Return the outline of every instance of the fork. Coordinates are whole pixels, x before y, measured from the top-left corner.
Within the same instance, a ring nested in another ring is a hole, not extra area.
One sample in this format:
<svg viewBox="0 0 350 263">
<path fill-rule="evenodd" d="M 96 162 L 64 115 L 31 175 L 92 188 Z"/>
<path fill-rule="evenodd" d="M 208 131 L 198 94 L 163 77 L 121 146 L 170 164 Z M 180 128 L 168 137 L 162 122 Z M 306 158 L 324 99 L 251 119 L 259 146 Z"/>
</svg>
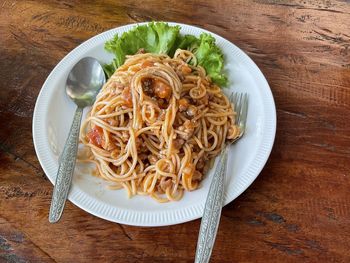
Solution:
<svg viewBox="0 0 350 263">
<path fill-rule="evenodd" d="M 239 135 L 224 148 L 215 171 L 209 190 L 205 205 L 204 211 L 201 223 L 197 245 L 195 260 L 195 263 L 205 263 L 209 262 L 216 236 L 220 220 L 221 212 L 224 199 L 224 181 L 226 173 L 228 153 L 228 147 L 239 140 L 245 132 L 248 108 L 248 94 L 231 93 L 230 99 L 230 103 L 233 103 L 236 114 L 235 123 L 239 128 Z"/>
</svg>

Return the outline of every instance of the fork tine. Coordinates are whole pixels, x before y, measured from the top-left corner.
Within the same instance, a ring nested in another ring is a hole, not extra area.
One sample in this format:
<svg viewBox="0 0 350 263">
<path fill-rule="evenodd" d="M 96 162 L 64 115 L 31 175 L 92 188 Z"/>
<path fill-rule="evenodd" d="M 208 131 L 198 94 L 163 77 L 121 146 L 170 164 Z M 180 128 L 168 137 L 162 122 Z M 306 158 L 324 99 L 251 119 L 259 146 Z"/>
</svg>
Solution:
<svg viewBox="0 0 350 263">
<path fill-rule="evenodd" d="M 236 109 L 235 107 L 236 115 L 236 124 L 239 124 L 240 122 L 241 114 L 242 98 L 242 93 L 238 93 L 240 94 L 237 94 Z"/>
<path fill-rule="evenodd" d="M 235 104 L 234 105 L 234 109 L 236 107 L 237 97 L 237 93 L 235 92 L 232 93 L 232 98 L 231 103 Z"/>
<path fill-rule="evenodd" d="M 233 103 L 233 97 L 235 93 L 233 92 L 232 91 L 229 97 L 230 104 L 231 103 Z"/>
<path fill-rule="evenodd" d="M 234 110 L 235 110 L 236 106 L 237 97 L 237 93 L 236 92 L 232 92 L 230 97 L 229 100 L 232 105 Z"/>
<path fill-rule="evenodd" d="M 238 110 L 238 103 L 239 93 L 235 92 L 234 96 L 233 97 L 233 107 L 235 114 L 236 112 L 235 118 L 235 122 L 236 126 L 238 124 L 237 121 L 237 117 L 238 117 L 237 115 L 239 114 L 237 108 Z"/>
<path fill-rule="evenodd" d="M 244 97 L 242 108 L 241 116 L 240 121 L 242 121 L 243 126 L 245 127 L 247 118 L 248 104 L 248 94 L 246 93 L 245 92 Z"/>
</svg>

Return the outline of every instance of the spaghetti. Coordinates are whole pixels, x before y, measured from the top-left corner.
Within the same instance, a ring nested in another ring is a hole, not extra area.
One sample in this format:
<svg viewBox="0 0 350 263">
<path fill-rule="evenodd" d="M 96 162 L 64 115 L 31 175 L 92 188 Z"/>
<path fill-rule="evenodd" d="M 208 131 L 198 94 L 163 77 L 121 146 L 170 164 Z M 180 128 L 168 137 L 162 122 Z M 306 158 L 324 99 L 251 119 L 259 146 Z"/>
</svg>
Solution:
<svg viewBox="0 0 350 263">
<path fill-rule="evenodd" d="M 90 113 L 83 123 L 81 129 L 80 140 L 89 150 L 89 157 L 86 161 L 96 163 L 98 176 L 112 183 L 110 187 L 114 189 L 126 188 L 129 196 L 138 195 L 149 195 L 160 202 L 174 201 L 182 198 L 184 191 L 191 191 L 197 189 L 200 181 L 209 169 L 211 161 L 219 154 L 225 145 L 225 141 L 236 138 L 239 132 L 234 123 L 235 114 L 231 104 L 218 86 L 212 83 L 202 67 L 190 65 L 196 64 L 195 57 L 191 52 L 184 50 L 177 50 L 173 58 L 166 55 L 141 53 L 128 57 L 124 64 L 118 68 L 99 93 Z"/>
</svg>

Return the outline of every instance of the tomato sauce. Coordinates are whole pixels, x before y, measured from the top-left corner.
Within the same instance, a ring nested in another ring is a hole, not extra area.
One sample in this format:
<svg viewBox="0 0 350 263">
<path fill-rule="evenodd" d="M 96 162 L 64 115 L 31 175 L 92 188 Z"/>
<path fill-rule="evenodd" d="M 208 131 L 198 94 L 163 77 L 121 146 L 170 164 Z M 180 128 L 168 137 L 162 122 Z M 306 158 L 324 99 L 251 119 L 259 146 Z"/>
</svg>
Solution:
<svg viewBox="0 0 350 263">
<path fill-rule="evenodd" d="M 145 61 L 141 64 L 141 68 L 144 68 L 154 66 L 154 63 L 150 61 L 147 60 Z"/>
<path fill-rule="evenodd" d="M 157 79 L 155 79 L 153 83 L 153 86 L 155 95 L 159 97 L 159 98 L 168 99 L 171 97 L 172 93 L 172 91 L 171 87 L 162 81 Z"/>
<path fill-rule="evenodd" d="M 126 87 L 126 89 L 125 87 L 122 93 L 122 96 L 124 103 L 123 102 L 124 106 L 125 106 L 129 108 L 132 108 L 133 104 L 132 101 L 132 93 L 131 95 L 130 87 Z"/>
<path fill-rule="evenodd" d="M 103 138 L 103 131 L 101 127 L 97 126 L 95 126 L 92 130 L 87 133 L 87 138 L 89 139 L 89 143 L 90 143 L 96 146 L 100 147 L 102 146 Z"/>
</svg>

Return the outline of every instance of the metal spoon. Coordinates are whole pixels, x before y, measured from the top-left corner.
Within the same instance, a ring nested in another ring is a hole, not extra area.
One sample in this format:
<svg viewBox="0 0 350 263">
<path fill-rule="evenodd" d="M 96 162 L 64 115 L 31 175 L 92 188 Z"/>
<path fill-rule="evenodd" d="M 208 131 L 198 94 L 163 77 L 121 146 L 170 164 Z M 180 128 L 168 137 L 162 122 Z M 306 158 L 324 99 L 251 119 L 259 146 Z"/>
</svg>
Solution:
<svg viewBox="0 0 350 263">
<path fill-rule="evenodd" d="M 76 159 L 81 120 L 84 107 L 92 105 L 95 100 L 96 96 L 100 89 L 106 81 L 103 69 L 99 62 L 95 58 L 87 57 L 80 60 L 73 68 L 69 74 L 66 83 L 66 94 L 76 103 L 77 107 L 67 140 L 59 161 L 59 166 L 56 178 L 49 215 L 49 223 L 56 223 L 61 217 L 71 184 L 76 161 Z"/>
</svg>

